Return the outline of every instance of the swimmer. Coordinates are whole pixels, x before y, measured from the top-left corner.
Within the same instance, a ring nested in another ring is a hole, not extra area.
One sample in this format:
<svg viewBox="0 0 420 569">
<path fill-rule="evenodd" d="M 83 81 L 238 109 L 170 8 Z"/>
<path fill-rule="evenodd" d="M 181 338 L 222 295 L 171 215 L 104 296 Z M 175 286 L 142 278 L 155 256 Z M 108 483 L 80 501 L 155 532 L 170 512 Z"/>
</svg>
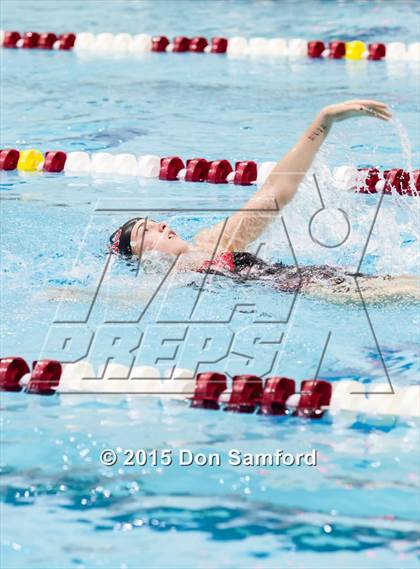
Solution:
<svg viewBox="0 0 420 569">
<path fill-rule="evenodd" d="M 325 140 L 333 124 L 354 117 L 373 117 L 387 122 L 392 116 L 386 104 L 373 100 L 362 99 L 331 105 L 322 109 L 294 147 L 278 162 L 260 189 L 246 202 L 242 208 L 225 220 L 198 232 L 191 243 L 184 240 L 164 221 L 158 222 L 145 218 L 136 218 L 128 221 L 112 234 L 109 247 L 110 252 L 127 259 L 140 258 L 145 251 L 156 251 L 174 258 L 177 270 L 185 271 L 189 270 L 224 275 L 240 280 L 261 280 L 269 283 L 280 292 L 299 292 L 322 297 L 332 294 L 350 299 L 360 298 L 359 288 L 365 300 L 401 297 L 419 297 L 419 284 L 414 277 L 407 276 L 403 277 L 356 275 L 347 272 L 343 269 L 329 266 L 288 266 L 281 263 L 269 264 L 246 251 L 247 246 L 258 238 L 269 225 L 275 221 L 280 211 L 292 200 L 318 151 Z"/>
</svg>

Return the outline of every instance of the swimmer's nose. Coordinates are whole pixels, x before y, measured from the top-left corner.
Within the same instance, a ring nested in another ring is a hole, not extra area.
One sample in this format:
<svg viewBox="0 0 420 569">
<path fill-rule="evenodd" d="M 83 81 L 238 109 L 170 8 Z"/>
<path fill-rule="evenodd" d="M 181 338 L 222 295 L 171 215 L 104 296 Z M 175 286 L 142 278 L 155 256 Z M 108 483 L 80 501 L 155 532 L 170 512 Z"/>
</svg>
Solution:
<svg viewBox="0 0 420 569">
<path fill-rule="evenodd" d="M 166 238 L 170 239 L 177 235 L 176 234 L 170 227 L 167 223 L 163 222 L 162 222 L 158 224 L 158 229 L 160 233 L 164 233 Z"/>
</svg>

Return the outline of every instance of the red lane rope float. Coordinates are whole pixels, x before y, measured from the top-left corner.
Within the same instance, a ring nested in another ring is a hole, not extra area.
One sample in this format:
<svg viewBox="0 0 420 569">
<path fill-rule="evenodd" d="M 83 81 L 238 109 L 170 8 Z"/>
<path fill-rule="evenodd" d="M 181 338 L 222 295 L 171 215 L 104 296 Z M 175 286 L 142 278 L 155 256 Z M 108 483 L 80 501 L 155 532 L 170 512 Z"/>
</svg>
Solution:
<svg viewBox="0 0 420 569">
<path fill-rule="evenodd" d="M 223 374 L 213 372 L 199 373 L 196 378 L 196 385 L 194 395 L 191 402 L 192 407 L 208 409 L 219 409 L 220 407 L 219 399 L 223 392 L 227 391 L 227 380 L 225 375 Z"/>
<path fill-rule="evenodd" d="M 55 391 L 59 384 L 62 371 L 62 366 L 58 361 L 52 360 L 34 361 L 31 375 L 26 390 L 29 393 L 34 393 L 44 395 L 52 395 Z"/>
<path fill-rule="evenodd" d="M 384 59 L 399 60 L 420 60 L 420 42 L 415 42 L 408 45 L 401 42 L 392 42 L 388 44 L 375 42 L 367 45 L 363 42 L 358 40 L 347 42 L 340 40 L 331 41 L 327 44 L 320 40 L 306 40 L 302 38 L 289 39 L 277 38 L 214 37 L 209 40 L 202 36 L 193 37 L 177 36 L 171 42 L 167 36 L 150 36 L 146 34 L 131 35 L 126 33 L 113 34 L 109 33 L 94 34 L 89 32 L 83 32 L 79 34 L 69 33 L 58 35 L 52 32 L 26 32 L 21 34 L 17 31 L 4 31 L 0 42 L 4 48 L 76 50 L 103 53 L 107 52 L 128 53 L 156 52 L 228 54 L 234 56 L 250 55 L 267 56 L 308 57 L 314 59 L 324 58 L 331 59 L 347 59 L 356 60 L 365 59 L 376 61 Z"/>
<path fill-rule="evenodd" d="M 282 415 L 286 413 L 286 402 L 295 392 L 295 380 L 284 377 L 272 377 L 267 379 L 262 396 L 260 400 L 260 409 L 262 414 L 275 415 Z"/>
<path fill-rule="evenodd" d="M 58 173 L 63 171 L 67 157 L 65 153 L 61 151 L 49 151 L 45 153 L 45 159 L 43 167 L 44 171 Z"/>
<path fill-rule="evenodd" d="M 263 390 L 263 384 L 262 379 L 257 376 L 251 375 L 241 375 L 233 377 L 232 386 L 232 390 L 228 401 L 225 407 L 225 410 L 241 413 L 252 413 L 257 409 Z"/>
<path fill-rule="evenodd" d="M 208 173 L 210 167 L 210 163 L 206 159 L 202 158 L 196 158 L 187 160 L 186 165 L 186 173 L 185 180 L 191 182 L 202 182 L 207 179 Z"/>
<path fill-rule="evenodd" d="M 227 183 L 229 174 L 231 174 L 233 170 L 231 164 L 226 160 L 218 160 L 210 163 L 210 167 L 207 176 L 206 181 L 210 183 L 218 184 L 223 183 Z"/>
<path fill-rule="evenodd" d="M 151 47 L 150 51 L 157 52 L 165 52 L 169 44 L 169 39 L 165 36 L 155 36 L 151 38 Z"/>
<path fill-rule="evenodd" d="M 19 160 L 20 152 L 15 149 L 9 149 L 5 150 L 0 150 L 0 169 L 2 170 L 11 171 L 16 169 Z"/>
<path fill-rule="evenodd" d="M 8 357 L 0 360 L 0 391 L 12 391 L 17 392 L 23 389 L 28 393 L 43 395 L 53 395 L 59 384 L 62 371 L 62 366 L 58 361 L 52 360 L 33 361 L 32 373 L 26 361 L 19 357 Z"/>
<path fill-rule="evenodd" d="M 21 391 L 22 387 L 19 382 L 24 376 L 30 372 L 29 367 L 24 359 L 19 357 L 8 357 L 0 360 L 0 391 Z"/>
<path fill-rule="evenodd" d="M 183 160 L 179 156 L 160 157 L 152 155 L 144 155 L 137 157 L 131 154 L 114 155 L 100 152 L 91 154 L 80 152 L 67 153 L 58 150 L 48 151 L 43 155 L 39 150 L 31 149 L 20 151 L 16 149 L 2 149 L 0 153 L 0 170 L 31 172 L 42 171 L 50 173 L 64 172 L 73 174 L 82 173 L 126 175 L 159 179 L 168 181 L 183 180 L 190 182 L 206 182 L 216 184 L 231 183 L 244 186 L 264 182 L 274 166 L 276 162 L 265 162 L 258 164 L 254 161 L 238 161 L 232 166 L 228 159 L 210 161 L 202 157 Z M 420 170 L 415 170 L 411 173 L 400 168 L 396 168 L 382 171 L 374 167 L 357 169 L 351 166 L 341 166 L 334 169 L 332 176 L 336 183 L 344 189 L 350 189 L 363 194 L 373 194 L 378 193 L 391 194 L 395 193 L 406 196 L 420 196 Z"/>
</svg>

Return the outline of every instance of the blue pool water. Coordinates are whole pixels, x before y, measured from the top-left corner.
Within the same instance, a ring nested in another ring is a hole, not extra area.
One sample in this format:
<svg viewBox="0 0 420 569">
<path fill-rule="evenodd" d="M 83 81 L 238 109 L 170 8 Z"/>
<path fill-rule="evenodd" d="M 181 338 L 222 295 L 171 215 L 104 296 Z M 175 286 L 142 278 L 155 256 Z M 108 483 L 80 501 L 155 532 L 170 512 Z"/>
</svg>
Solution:
<svg viewBox="0 0 420 569">
<path fill-rule="evenodd" d="M 189 409 L 184 402 L 116 395 L 64 395 L 51 398 L 2 393 L 2 563 L 3 567 L 71 568 L 207 567 L 418 568 L 418 424 L 413 421 L 378 420 L 347 415 L 310 422 Z M 373 386 L 391 380 L 395 386 L 410 386 L 418 381 L 418 307 L 409 301 L 369 304 L 367 315 L 360 304 L 333 303 L 301 297 L 297 301 L 262 284 L 239 285 L 215 276 L 197 299 L 201 280 L 192 273 L 165 284 L 149 303 L 158 283 L 156 276 L 134 275 L 130 267 L 113 264 L 93 303 L 105 264 L 105 243 L 110 232 L 124 220 L 144 211 L 169 222 L 185 238 L 239 206 L 253 193 L 253 188 L 97 176 L 8 174 L 1 178 L 2 216 L 2 355 L 21 355 L 30 361 L 42 355 L 70 362 L 82 357 L 98 367 L 111 354 L 118 363 L 157 366 L 162 373 L 174 367 L 215 369 L 229 373 L 281 374 L 301 380 L 315 375 L 327 337 L 332 334 L 318 375 L 333 382 L 349 378 Z M 149 54 L 141 58 L 80 56 L 70 53 L 2 50 L 2 147 L 121 152 L 213 158 L 277 160 L 293 143 L 321 106 L 357 97 L 377 98 L 392 106 L 396 119 L 389 124 L 360 119 L 336 126 L 314 165 L 327 208 L 315 229 L 324 240 L 339 241 L 344 228 L 334 211 L 343 208 L 351 223 L 351 234 L 343 246 L 329 250 L 310 239 L 308 221 L 321 205 L 310 177 L 279 222 L 262 238 L 260 253 L 265 259 L 305 264 L 332 263 L 371 273 L 418 274 L 418 202 L 391 196 L 384 200 L 367 244 L 379 197 L 347 194 L 334 185 L 326 169 L 343 164 L 410 168 L 420 166 L 419 109 L 419 64 L 297 60 L 229 59 L 223 56 Z M 5 1 L 2 12 L 2 29 L 168 34 L 284 37 L 361 39 L 365 41 L 418 41 L 420 10 L 416 2 L 310 2 L 219 2 L 63 2 L 59 7 L 51 2 Z M 222 467 L 102 467 L 98 461 L 101 449 L 116 447 L 220 452 L 224 458 Z M 318 467 L 233 467 L 226 462 L 226 454 L 231 447 L 251 452 L 319 450 Z M 75 339 L 65 354 L 59 349 L 59 340 L 71 329 Z M 205 334 L 213 338 L 204 355 L 199 351 Z M 124 341 L 113 345 L 113 338 L 119 334 Z M 172 341 L 162 347 L 163 336 Z"/>
</svg>

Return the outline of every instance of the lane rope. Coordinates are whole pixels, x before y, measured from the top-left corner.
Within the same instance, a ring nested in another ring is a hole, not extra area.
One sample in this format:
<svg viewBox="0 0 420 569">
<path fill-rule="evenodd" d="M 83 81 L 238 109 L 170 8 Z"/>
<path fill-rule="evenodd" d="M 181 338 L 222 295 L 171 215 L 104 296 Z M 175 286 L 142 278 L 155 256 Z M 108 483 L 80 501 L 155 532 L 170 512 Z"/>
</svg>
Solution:
<svg viewBox="0 0 420 569">
<path fill-rule="evenodd" d="M 235 162 L 233 166 L 227 159 L 209 160 L 202 158 L 191 158 L 184 161 L 178 156 L 160 157 L 156 155 L 136 155 L 127 153 L 117 154 L 98 152 L 90 154 L 86 152 L 73 152 L 67 153 L 58 150 L 48 151 L 44 153 L 37 149 L 26 149 L 22 151 L 15 149 L 2 149 L 0 153 L 0 169 L 5 171 L 58 173 L 62 172 L 73 175 L 91 174 L 96 175 L 113 175 L 146 178 L 155 178 L 168 181 L 204 182 L 216 184 L 253 185 L 261 185 L 267 178 L 277 162 L 271 161 L 259 163 L 249 160 Z M 333 169 L 330 175 L 332 182 L 341 189 L 366 194 L 382 193 L 387 194 L 397 193 L 406 196 L 420 196 L 420 170 L 415 170 L 411 173 L 401 168 L 395 168 L 382 171 L 375 167 L 359 168 L 348 165 L 343 165 Z"/>
<path fill-rule="evenodd" d="M 225 54 L 232 57 L 254 56 L 271 57 L 280 57 L 322 59 L 331 60 L 335 59 L 379 61 L 384 59 L 392 61 L 420 61 L 420 41 L 407 44 L 402 42 L 378 43 L 366 43 L 360 40 L 348 41 L 336 40 L 325 43 L 321 40 L 308 40 L 301 38 L 286 39 L 282 38 L 267 38 L 261 37 L 247 38 L 240 36 L 230 37 L 214 37 L 210 39 L 200 36 L 189 38 L 185 36 L 177 36 L 170 41 L 167 36 L 153 36 L 146 34 L 133 35 L 126 33 L 113 34 L 108 32 L 96 34 L 89 32 L 56 34 L 52 32 L 28 32 L 8 31 L 0 31 L 0 44 L 5 48 L 13 48 L 74 51 L 104 54 L 140 54 L 148 52 L 197 53 Z"/>
<path fill-rule="evenodd" d="M 176 368 L 172 374 L 162 377 L 157 368 L 145 366 L 131 368 L 118 364 L 108 363 L 101 367 L 97 378 L 91 364 L 83 361 L 72 364 L 62 364 L 55 360 L 42 360 L 34 362 L 31 369 L 22 357 L 8 357 L 0 359 L 0 392 L 25 392 L 29 394 L 50 395 L 62 392 L 67 394 L 85 392 L 92 394 L 111 393 L 123 395 L 127 392 L 186 400 L 191 407 L 252 414 L 297 416 L 312 419 L 320 418 L 327 412 L 333 415 L 342 410 L 358 414 L 391 416 L 396 417 L 420 417 L 420 385 L 415 385 L 396 389 L 392 391 L 388 383 L 369 386 L 355 381 L 343 380 L 332 383 L 319 379 L 302 380 L 299 389 L 294 379 L 277 376 L 264 380 L 254 375 L 234 375 L 230 388 L 225 374 L 214 372 L 206 372 L 195 375 L 192 370 Z M 123 378 L 128 382 L 122 387 Z"/>
</svg>

